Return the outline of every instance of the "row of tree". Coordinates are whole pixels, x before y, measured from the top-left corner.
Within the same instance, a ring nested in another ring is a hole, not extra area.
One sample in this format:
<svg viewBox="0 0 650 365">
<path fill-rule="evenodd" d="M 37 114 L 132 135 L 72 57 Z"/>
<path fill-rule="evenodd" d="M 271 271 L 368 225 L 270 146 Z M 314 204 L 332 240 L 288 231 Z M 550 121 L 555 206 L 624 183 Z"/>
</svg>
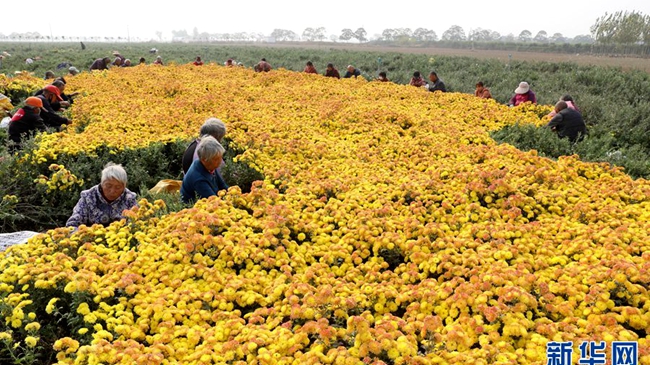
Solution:
<svg viewBox="0 0 650 365">
<path fill-rule="evenodd" d="M 442 33 L 441 39 L 432 29 L 418 28 L 414 30 L 407 28 L 392 28 L 386 29 L 380 34 L 369 37 L 364 27 L 353 30 L 349 28 L 343 29 L 339 35 L 332 34 L 328 36 L 325 27 L 313 28 L 306 28 L 300 35 L 293 31 L 284 29 L 274 29 L 269 36 L 259 33 L 248 33 L 244 32 L 212 34 L 205 32 L 199 32 L 196 26 L 191 35 L 185 30 L 172 30 L 172 41 L 198 41 L 202 42 L 217 41 L 311 41 L 349 41 L 366 42 L 370 40 L 377 41 L 400 42 L 428 42 L 441 40 L 451 42 L 498 42 L 513 43 L 517 42 L 530 43 L 587 43 L 614 44 L 639 44 L 650 45 L 650 16 L 637 12 L 618 12 L 599 17 L 591 28 L 591 35 L 580 35 L 573 38 L 564 37 L 561 33 L 554 33 L 550 35 L 544 30 L 538 31 L 534 36 L 530 30 L 523 30 L 516 37 L 513 33 L 505 35 L 489 29 L 475 28 L 466 33 L 462 27 L 454 25 Z M 54 38 L 43 36 L 37 32 L 15 33 L 6 36 L 0 33 L 0 40 L 36 41 L 41 40 L 55 40 L 128 41 L 122 37 L 68 37 L 62 36 Z M 155 31 L 159 41 L 164 40 L 162 31 Z"/>
<path fill-rule="evenodd" d="M 645 15 L 639 12 L 624 12 L 621 11 L 611 14 L 606 13 L 597 19 L 595 23 L 590 29 L 595 39 L 598 43 L 609 44 L 641 44 L 650 45 L 650 15 Z"/>
</svg>

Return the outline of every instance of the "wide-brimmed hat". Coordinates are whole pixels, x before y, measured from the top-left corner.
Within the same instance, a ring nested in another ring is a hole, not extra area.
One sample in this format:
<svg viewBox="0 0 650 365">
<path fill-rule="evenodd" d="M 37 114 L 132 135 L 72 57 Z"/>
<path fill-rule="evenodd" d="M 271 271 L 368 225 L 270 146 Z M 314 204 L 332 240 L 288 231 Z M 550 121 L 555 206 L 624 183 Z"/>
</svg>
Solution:
<svg viewBox="0 0 650 365">
<path fill-rule="evenodd" d="M 517 94 L 523 94 L 527 93 L 530 89 L 530 87 L 528 83 L 526 82 L 521 82 L 518 87 L 519 88 L 516 88 L 514 92 Z"/>
</svg>

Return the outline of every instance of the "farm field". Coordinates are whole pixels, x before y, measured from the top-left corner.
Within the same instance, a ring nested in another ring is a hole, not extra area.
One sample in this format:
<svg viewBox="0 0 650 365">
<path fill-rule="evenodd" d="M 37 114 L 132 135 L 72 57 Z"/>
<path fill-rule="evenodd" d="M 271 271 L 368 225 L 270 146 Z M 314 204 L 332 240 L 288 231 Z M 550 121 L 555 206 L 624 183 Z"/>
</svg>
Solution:
<svg viewBox="0 0 650 365">
<path fill-rule="evenodd" d="M 609 354 L 615 340 L 637 343 L 639 364 L 650 364 L 650 182 L 643 178 L 634 179 L 609 163 L 587 163 L 572 155 L 552 160 L 493 140 L 490 133 L 515 125 L 538 127 L 546 124 L 549 105 L 512 107 L 464 93 L 430 93 L 420 88 L 355 79 L 338 80 L 284 70 L 261 73 L 218 65 L 184 66 L 139 66 L 69 77 L 68 89 L 82 93 L 69 112 L 74 124 L 61 133 L 42 135 L 21 156 L 4 156 L 2 173 L 26 179 L 15 186 L 41 195 L 55 211 L 78 196 L 79 190 L 97 183 L 99 170 L 108 159 L 123 163 L 131 178 L 175 170 L 172 162 L 205 119 L 213 114 L 228 124 L 228 148 L 238 152 L 229 164 L 244 164 L 260 173 L 248 194 L 235 185 L 228 192 L 180 209 L 170 209 L 172 200 L 144 200 L 122 220 L 106 227 L 57 228 L 0 254 L 0 363 L 105 364 L 109 363 L 182 364 L 547 364 L 549 343 L 571 342 L 574 364 L 579 360 L 581 341 L 605 341 Z M 2 207 L 16 208 L 27 195 L 5 193 Z M 46 81 L 25 77 L 21 85 L 43 85 Z M 44 177 L 29 184 L 31 169 Z"/>
<path fill-rule="evenodd" d="M 292 42 L 290 43 L 266 43 L 260 46 L 264 48 L 276 48 L 322 50 L 326 49 L 382 53 L 420 54 L 459 57 L 468 57 L 480 59 L 495 59 L 506 63 L 510 60 L 532 62 L 547 62 L 558 63 L 567 62 L 585 65 L 608 67 L 619 67 L 624 70 L 633 70 L 650 71 L 650 62 L 649 58 L 629 57 L 599 56 L 580 54 L 567 54 L 555 53 L 497 50 L 479 50 L 452 48 L 404 46 L 384 46 L 378 45 L 333 43 L 317 44 L 305 42 Z"/>
</svg>

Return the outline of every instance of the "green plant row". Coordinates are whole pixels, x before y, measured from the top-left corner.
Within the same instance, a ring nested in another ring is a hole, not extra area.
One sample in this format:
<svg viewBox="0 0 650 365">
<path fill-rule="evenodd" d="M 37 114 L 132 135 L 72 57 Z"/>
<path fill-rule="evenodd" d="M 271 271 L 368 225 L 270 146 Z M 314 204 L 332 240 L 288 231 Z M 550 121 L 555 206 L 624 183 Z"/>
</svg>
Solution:
<svg viewBox="0 0 650 365">
<path fill-rule="evenodd" d="M 105 147 L 97 150 L 96 156 L 60 154 L 56 164 L 65 166 L 76 178 L 84 180 L 82 184 L 71 185 L 64 190 L 50 190 L 44 185 L 34 183 L 41 176 L 48 176 L 53 173 L 44 166 L 25 166 L 22 156 L 29 153 L 35 145 L 30 141 L 22 153 L 11 156 L 5 151 L 0 151 L 0 198 L 10 196 L 16 198 L 4 198 L 0 203 L 0 232 L 10 232 L 20 230 L 40 231 L 65 225 L 79 197 L 81 191 L 99 183 L 102 169 L 109 161 L 123 165 L 128 175 L 128 188 L 142 197 L 150 199 L 164 199 L 170 211 L 176 211 L 186 207 L 181 203 L 179 194 L 151 194 L 148 190 L 164 179 L 182 180 L 181 156 L 190 141 L 178 140 L 171 143 L 156 143 L 142 149 L 127 149 L 123 151 L 115 151 Z M 264 179 L 261 174 L 242 162 L 234 162 L 233 158 L 244 151 L 230 148 L 227 139 L 224 143 L 227 152 L 224 157 L 225 165 L 222 171 L 225 180 L 231 186 L 238 186 L 245 192 L 250 191 L 253 181 Z M 6 132 L 0 132 L 0 142 L 3 147 L 6 137 Z"/>
</svg>

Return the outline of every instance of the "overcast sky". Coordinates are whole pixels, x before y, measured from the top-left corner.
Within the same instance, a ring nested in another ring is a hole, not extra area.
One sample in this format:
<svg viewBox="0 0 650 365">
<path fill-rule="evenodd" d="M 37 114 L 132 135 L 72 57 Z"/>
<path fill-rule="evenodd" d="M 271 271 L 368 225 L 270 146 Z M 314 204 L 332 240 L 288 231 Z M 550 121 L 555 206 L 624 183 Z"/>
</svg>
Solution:
<svg viewBox="0 0 650 365">
<path fill-rule="evenodd" d="M 512 32 L 516 37 L 522 30 L 529 30 L 533 36 L 543 29 L 550 35 L 558 32 L 567 37 L 591 33 L 589 28 L 599 16 L 621 10 L 636 10 L 650 16 L 650 0 L 555 0 L 533 1 L 496 0 L 402 1 L 352 1 L 348 0 L 302 1 L 293 0 L 281 1 L 239 0 L 187 1 L 91 1 L 69 0 L 62 2 L 35 0 L 24 2 L 13 0 L 3 2 L 0 33 L 7 35 L 12 33 L 37 32 L 44 36 L 63 36 L 138 37 L 144 40 L 155 39 L 157 30 L 163 32 L 163 38 L 170 39 L 172 30 L 187 30 L 190 35 L 195 27 L 201 32 L 216 33 L 257 32 L 269 35 L 275 28 L 291 30 L 301 35 L 305 28 L 325 27 L 327 35 L 340 35 L 342 29 L 363 27 L 370 38 L 388 28 L 426 28 L 435 31 L 439 38 L 451 25 L 460 25 L 468 34 L 471 29 L 481 28 L 493 30 L 505 35 Z"/>
</svg>

